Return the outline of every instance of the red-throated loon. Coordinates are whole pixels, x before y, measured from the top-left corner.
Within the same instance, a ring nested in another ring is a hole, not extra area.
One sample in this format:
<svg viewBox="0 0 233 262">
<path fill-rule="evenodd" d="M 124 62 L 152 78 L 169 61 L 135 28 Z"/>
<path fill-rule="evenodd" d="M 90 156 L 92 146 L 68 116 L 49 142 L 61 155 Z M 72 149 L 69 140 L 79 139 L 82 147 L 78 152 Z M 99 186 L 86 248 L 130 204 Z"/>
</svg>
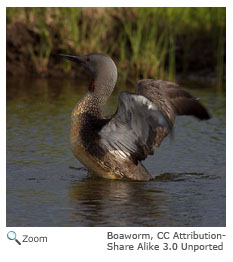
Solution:
<svg viewBox="0 0 233 262">
<path fill-rule="evenodd" d="M 110 117 L 103 116 L 102 111 L 103 107 L 114 89 L 117 79 L 117 69 L 115 64 L 111 58 L 104 54 L 93 53 L 82 56 L 61 55 L 62 57 L 80 64 L 91 74 L 92 78 L 88 91 L 76 105 L 72 112 L 70 140 L 72 151 L 77 159 L 85 165 L 90 172 L 98 176 L 114 179 L 121 178 L 127 178 L 135 180 L 148 180 L 152 178 L 141 162 L 149 155 L 153 154 L 153 146 L 159 146 L 163 139 L 168 135 L 172 128 L 177 115 L 192 115 L 202 120 L 210 119 L 209 113 L 202 104 L 185 90 L 179 87 L 177 84 L 160 80 L 147 79 L 138 81 L 135 93 L 121 92 L 119 96 L 118 107 L 116 113 Z"/>
</svg>

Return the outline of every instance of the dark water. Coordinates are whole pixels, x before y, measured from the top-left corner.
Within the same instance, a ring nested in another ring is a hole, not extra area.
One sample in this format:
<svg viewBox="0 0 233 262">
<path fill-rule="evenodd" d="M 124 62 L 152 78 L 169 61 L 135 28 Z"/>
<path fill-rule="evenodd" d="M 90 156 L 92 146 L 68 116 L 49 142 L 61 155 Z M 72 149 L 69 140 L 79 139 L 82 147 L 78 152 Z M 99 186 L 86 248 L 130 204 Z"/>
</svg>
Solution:
<svg viewBox="0 0 233 262">
<path fill-rule="evenodd" d="M 191 93 L 196 96 L 208 107 L 213 117 L 210 121 L 201 122 L 191 117 L 177 117 L 174 142 L 167 138 L 154 155 L 144 161 L 145 165 L 156 179 L 148 182 L 137 182 L 96 179 L 87 176 L 87 172 L 71 153 L 68 140 L 69 132 L 70 114 L 73 107 L 76 102 L 86 90 L 85 83 L 82 87 L 78 81 L 30 80 L 8 79 L 7 84 L 7 226 L 225 226 L 225 96 L 211 89 L 192 89 Z M 114 91 L 106 109 L 107 114 L 113 112 L 116 106 L 119 89 Z"/>
</svg>

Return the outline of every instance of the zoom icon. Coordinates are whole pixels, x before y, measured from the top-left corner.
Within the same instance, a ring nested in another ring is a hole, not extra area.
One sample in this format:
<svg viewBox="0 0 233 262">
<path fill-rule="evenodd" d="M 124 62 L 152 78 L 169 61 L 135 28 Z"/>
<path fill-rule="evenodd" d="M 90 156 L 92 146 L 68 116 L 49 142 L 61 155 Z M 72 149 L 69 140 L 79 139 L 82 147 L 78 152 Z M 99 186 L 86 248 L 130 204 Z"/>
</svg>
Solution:
<svg viewBox="0 0 233 262">
<path fill-rule="evenodd" d="M 16 237 L 16 233 L 13 231 L 9 231 L 7 234 L 7 238 L 10 240 L 14 240 L 20 245 L 21 245 L 20 241 L 18 241 Z"/>
</svg>

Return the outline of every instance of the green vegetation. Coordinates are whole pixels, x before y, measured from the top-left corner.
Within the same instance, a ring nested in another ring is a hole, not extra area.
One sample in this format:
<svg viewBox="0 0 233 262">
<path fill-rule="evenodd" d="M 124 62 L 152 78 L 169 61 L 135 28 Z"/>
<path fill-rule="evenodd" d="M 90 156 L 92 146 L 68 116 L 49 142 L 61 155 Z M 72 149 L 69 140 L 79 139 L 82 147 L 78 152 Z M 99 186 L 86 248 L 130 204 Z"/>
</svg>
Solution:
<svg viewBox="0 0 233 262">
<path fill-rule="evenodd" d="M 124 79 L 147 77 L 174 80 L 177 72 L 184 75 L 194 71 L 199 72 L 206 69 L 209 73 L 214 72 L 219 87 L 224 79 L 225 71 L 225 16 L 225 8 L 7 8 L 7 25 L 17 22 L 25 24 L 38 38 L 37 43 L 27 43 L 29 55 L 35 72 L 40 75 L 46 74 L 54 65 L 60 63 L 60 67 L 65 74 L 71 73 L 72 69 L 71 63 L 54 58 L 57 53 L 77 54 L 84 54 L 92 52 L 102 52 L 114 57 L 119 69 L 120 77 Z"/>
</svg>

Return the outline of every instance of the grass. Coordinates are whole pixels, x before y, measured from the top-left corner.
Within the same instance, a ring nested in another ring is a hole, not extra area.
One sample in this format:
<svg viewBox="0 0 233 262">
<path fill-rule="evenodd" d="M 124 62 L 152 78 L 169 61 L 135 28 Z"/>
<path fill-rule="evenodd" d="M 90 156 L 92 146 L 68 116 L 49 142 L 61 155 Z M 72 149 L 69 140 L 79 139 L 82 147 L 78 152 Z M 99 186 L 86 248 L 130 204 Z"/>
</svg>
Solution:
<svg viewBox="0 0 233 262">
<path fill-rule="evenodd" d="M 187 7 L 185 8 L 7 8 L 7 24 L 20 21 L 26 24 L 39 35 L 39 52 L 33 45 L 29 46 L 29 52 L 36 71 L 39 75 L 48 70 L 53 59 L 52 55 L 59 51 L 70 54 L 84 54 L 92 52 L 101 52 L 106 53 L 115 58 L 122 79 L 149 77 L 174 80 L 177 72 L 185 75 L 193 70 L 193 61 L 199 62 L 199 68 L 201 72 L 203 64 L 209 66 L 205 60 L 210 59 L 210 66 L 216 71 L 217 85 L 221 85 L 225 72 L 225 44 L 226 38 L 225 29 L 226 25 L 225 21 L 226 13 L 225 8 L 193 8 Z M 68 74 L 72 69 L 70 63 L 64 62 L 63 71 Z M 194 51 L 196 43 L 201 45 L 198 56 Z"/>
</svg>

